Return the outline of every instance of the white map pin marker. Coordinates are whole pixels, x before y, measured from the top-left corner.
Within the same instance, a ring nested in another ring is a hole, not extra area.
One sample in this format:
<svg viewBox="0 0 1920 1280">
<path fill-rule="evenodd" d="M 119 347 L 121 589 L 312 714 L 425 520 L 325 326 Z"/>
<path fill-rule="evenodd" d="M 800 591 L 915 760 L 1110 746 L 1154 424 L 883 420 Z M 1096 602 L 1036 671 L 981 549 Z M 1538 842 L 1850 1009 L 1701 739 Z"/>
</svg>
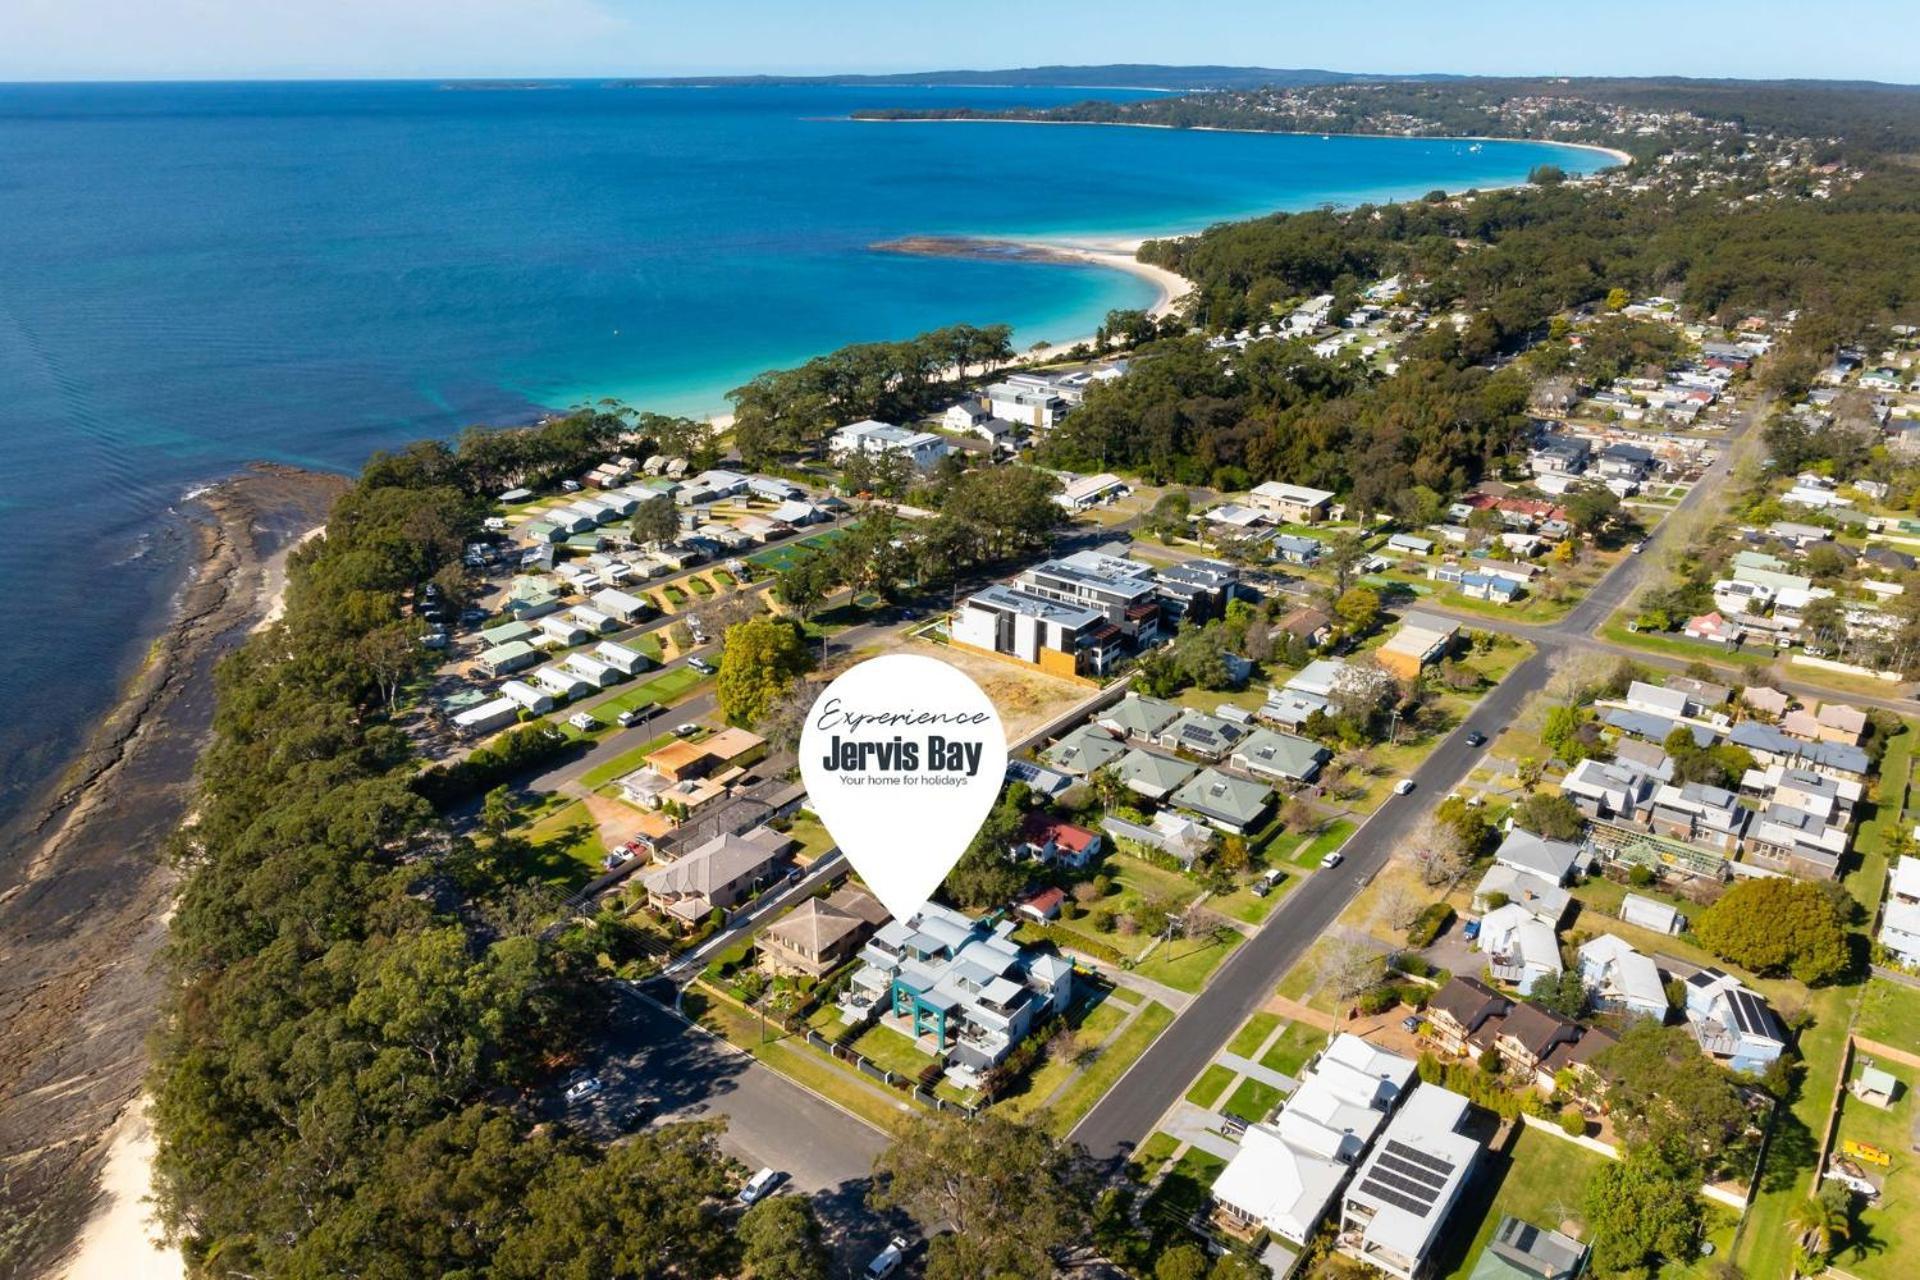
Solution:
<svg viewBox="0 0 1920 1280">
<path fill-rule="evenodd" d="M 857 872 L 893 916 L 904 921 L 925 905 L 975 836 L 1000 793 L 1008 760 L 1004 732 L 992 702 L 966 674 L 941 660 L 917 655 L 888 655 L 857 664 L 832 682 L 813 703 L 798 752 L 811 806 Z"/>
</svg>

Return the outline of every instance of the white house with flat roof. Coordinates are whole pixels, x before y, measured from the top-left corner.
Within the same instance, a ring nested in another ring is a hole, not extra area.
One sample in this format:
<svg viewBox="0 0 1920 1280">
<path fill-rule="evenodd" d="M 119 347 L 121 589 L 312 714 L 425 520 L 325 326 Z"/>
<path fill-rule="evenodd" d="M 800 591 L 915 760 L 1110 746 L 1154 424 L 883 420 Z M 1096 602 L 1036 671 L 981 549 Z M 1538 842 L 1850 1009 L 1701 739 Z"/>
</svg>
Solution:
<svg viewBox="0 0 1920 1280">
<path fill-rule="evenodd" d="M 873 456 L 896 454 L 906 457 L 917 470 L 928 471 L 952 449 L 941 436 L 872 420 L 864 420 L 840 428 L 829 440 L 829 454 L 837 460 L 858 452 Z"/>
<path fill-rule="evenodd" d="M 1467 1097 L 1424 1082 L 1414 1087 L 1357 1171 L 1344 1196 L 1336 1247 L 1339 1252 L 1403 1280 L 1414 1280 L 1425 1271 L 1447 1219 L 1459 1197 L 1481 1149 L 1478 1142 L 1461 1132 L 1470 1108 Z"/>
<path fill-rule="evenodd" d="M 1328 517 L 1334 497 L 1334 492 L 1269 480 L 1257 486 L 1249 492 L 1248 505 L 1274 513 L 1281 520 L 1292 523 L 1318 523 Z"/>
<path fill-rule="evenodd" d="M 1248 1125 L 1236 1154 L 1211 1188 L 1216 1205 L 1227 1220 L 1246 1232 L 1263 1228 L 1295 1245 L 1304 1245 L 1321 1224 L 1334 1197 L 1414 1076 L 1415 1063 L 1380 1050 L 1358 1037 L 1343 1033 L 1335 1038 L 1303 1075 L 1299 1086 L 1271 1122 Z"/>
</svg>

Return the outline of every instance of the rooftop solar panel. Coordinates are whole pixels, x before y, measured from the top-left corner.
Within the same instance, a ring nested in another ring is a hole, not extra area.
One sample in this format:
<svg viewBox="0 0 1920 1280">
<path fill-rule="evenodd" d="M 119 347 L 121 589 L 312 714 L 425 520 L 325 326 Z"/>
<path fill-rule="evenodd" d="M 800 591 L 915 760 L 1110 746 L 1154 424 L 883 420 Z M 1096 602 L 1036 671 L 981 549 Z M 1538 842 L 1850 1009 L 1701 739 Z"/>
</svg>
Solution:
<svg viewBox="0 0 1920 1280">
<path fill-rule="evenodd" d="M 1404 1160 L 1423 1167 L 1444 1176 L 1450 1175 L 1454 1167 L 1451 1162 L 1419 1150 L 1401 1141 L 1390 1139 L 1385 1143 L 1385 1151 Z"/>
<path fill-rule="evenodd" d="M 1392 1171 L 1377 1166 L 1369 1175 L 1368 1180 L 1391 1188 L 1417 1201 L 1421 1208 L 1416 1211 L 1424 1215 L 1434 1202 L 1437 1193 L 1435 1189 Z"/>
<path fill-rule="evenodd" d="M 1448 1176 L 1400 1159 L 1392 1154 L 1382 1153 L 1376 1160 L 1376 1167 L 1403 1175 L 1417 1183 L 1433 1187 L 1437 1190 L 1445 1185 Z"/>
<path fill-rule="evenodd" d="M 1428 1213 L 1429 1204 L 1404 1195 L 1369 1178 L 1361 1184 L 1360 1190 L 1382 1202 L 1423 1217 Z"/>
</svg>

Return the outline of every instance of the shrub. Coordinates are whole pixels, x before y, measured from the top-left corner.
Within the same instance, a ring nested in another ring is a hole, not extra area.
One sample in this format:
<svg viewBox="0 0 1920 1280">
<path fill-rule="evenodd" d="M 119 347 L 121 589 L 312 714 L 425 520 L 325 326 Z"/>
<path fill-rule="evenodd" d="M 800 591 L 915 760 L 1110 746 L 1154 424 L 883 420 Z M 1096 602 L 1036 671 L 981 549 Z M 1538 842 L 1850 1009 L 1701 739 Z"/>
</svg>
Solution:
<svg viewBox="0 0 1920 1280">
<path fill-rule="evenodd" d="M 1423 910 L 1408 929 L 1408 941 L 1411 946 L 1422 947 L 1429 945 L 1450 925 L 1454 918 L 1454 912 L 1451 906 L 1443 902 L 1431 904 Z"/>
<path fill-rule="evenodd" d="M 1587 1129 L 1587 1119 L 1578 1107 L 1569 1106 L 1560 1113 L 1559 1122 L 1561 1130 L 1570 1137 L 1583 1137 Z"/>
<path fill-rule="evenodd" d="M 1628 881 L 1632 886 L 1644 888 L 1652 885 L 1655 880 L 1655 875 L 1649 867 L 1636 863 L 1628 872 Z"/>
</svg>

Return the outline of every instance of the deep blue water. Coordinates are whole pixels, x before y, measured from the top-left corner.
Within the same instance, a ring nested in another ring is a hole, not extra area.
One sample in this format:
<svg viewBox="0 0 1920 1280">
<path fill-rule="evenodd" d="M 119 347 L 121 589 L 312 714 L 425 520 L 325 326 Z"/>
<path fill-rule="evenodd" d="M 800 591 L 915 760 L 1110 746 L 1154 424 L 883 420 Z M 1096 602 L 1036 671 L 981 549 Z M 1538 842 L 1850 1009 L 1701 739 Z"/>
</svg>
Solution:
<svg viewBox="0 0 1920 1280">
<path fill-rule="evenodd" d="M 585 85 L 495 92 L 390 84 L 0 86 L 0 590 L 10 622 L 0 689 L 0 818 L 67 749 L 137 658 L 180 569 L 166 514 L 185 490 L 257 458 L 352 469 L 374 448 L 610 393 L 659 410 L 710 411 L 745 377 L 848 341 L 897 337 L 951 321 L 1014 323 L 1020 342 L 1085 334 L 1109 307 L 1143 305 L 1152 293 L 1139 279 L 1095 268 L 874 254 L 872 243 L 912 233 L 1142 235 L 1258 212 L 1516 181 L 1543 159 L 1589 171 L 1596 154 L 1544 145 L 1241 135 L 1072 126 L 853 123 L 845 115 L 861 105 L 1041 105 L 1086 98 L 1087 91 L 799 87 L 630 89 Z"/>
</svg>

